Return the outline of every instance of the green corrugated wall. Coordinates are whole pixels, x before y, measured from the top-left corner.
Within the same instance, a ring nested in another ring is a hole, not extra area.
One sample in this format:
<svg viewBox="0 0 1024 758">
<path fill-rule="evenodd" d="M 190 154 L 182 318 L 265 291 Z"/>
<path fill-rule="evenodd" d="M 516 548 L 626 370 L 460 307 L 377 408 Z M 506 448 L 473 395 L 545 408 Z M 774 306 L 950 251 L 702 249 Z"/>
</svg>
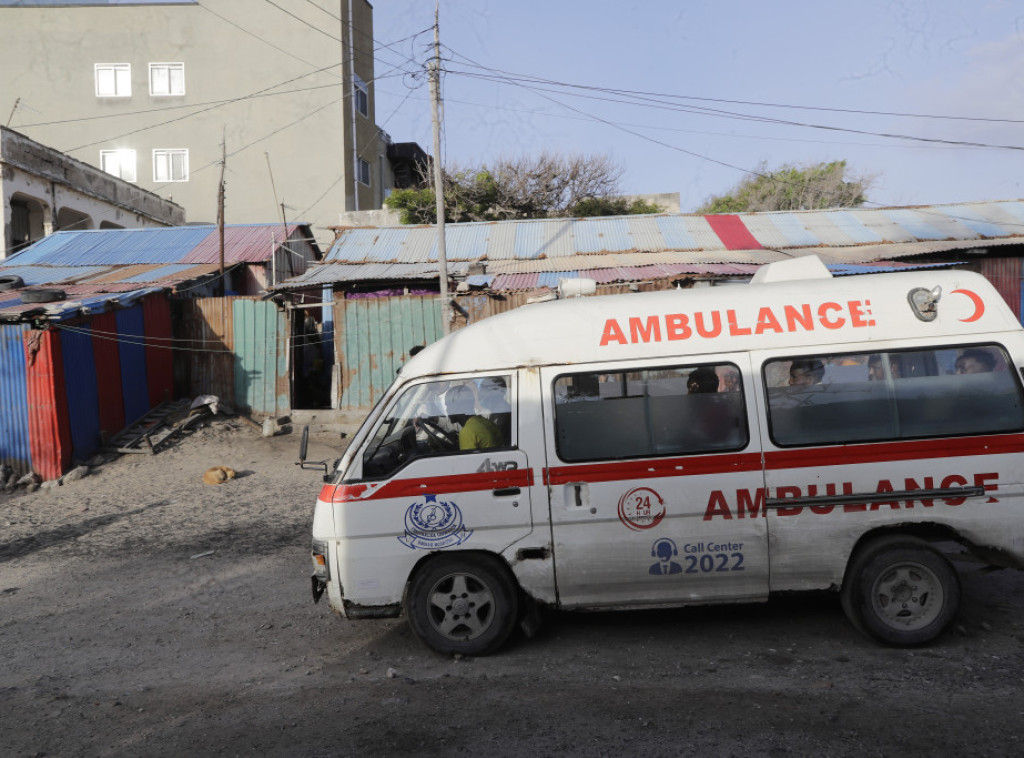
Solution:
<svg viewBox="0 0 1024 758">
<path fill-rule="evenodd" d="M 240 407 L 254 413 L 280 414 L 290 409 L 287 346 L 288 329 L 285 315 L 273 302 L 242 299 L 235 299 L 232 305 L 233 331 L 235 357 L 234 374 L 235 402 Z"/>
<path fill-rule="evenodd" d="M 339 407 L 343 409 L 368 408 L 376 402 L 393 380 L 399 367 L 408 359 L 408 350 L 414 346 L 430 344 L 443 336 L 438 296 L 407 296 L 400 297 L 344 300 L 335 303 L 335 332 L 341 364 L 342 390 Z"/>
</svg>

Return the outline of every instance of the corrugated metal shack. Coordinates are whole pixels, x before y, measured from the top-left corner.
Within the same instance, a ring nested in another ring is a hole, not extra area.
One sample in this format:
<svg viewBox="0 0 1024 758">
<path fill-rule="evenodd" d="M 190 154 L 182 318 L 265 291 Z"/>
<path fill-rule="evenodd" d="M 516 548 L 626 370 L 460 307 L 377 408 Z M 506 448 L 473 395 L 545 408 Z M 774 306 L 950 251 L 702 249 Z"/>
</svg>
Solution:
<svg viewBox="0 0 1024 758">
<path fill-rule="evenodd" d="M 224 262 L 227 297 L 194 297 L 221 292 L 219 233 L 215 227 L 59 232 L 5 260 L 0 273 L 0 459 L 20 472 L 34 471 L 47 479 L 60 477 L 75 460 L 84 461 L 99 449 L 103 440 L 128 427 L 165 399 L 213 393 L 247 411 L 276 414 L 290 407 L 288 372 L 289 329 L 282 306 L 264 299 L 278 272 L 299 273 L 320 254 L 306 224 L 226 226 Z"/>
<path fill-rule="evenodd" d="M 817 254 L 837 275 L 940 265 L 964 265 L 990 278 L 1019 317 L 1021 313 L 1021 251 L 1024 240 L 1024 201 L 1009 200 L 932 206 L 708 215 L 677 214 L 446 224 L 446 255 L 456 307 L 448 312 L 455 328 L 526 303 L 529 299 L 553 292 L 561 279 L 588 278 L 597 281 L 597 294 L 722 284 L 747 279 L 762 264 L 799 255 Z M 371 406 L 412 346 L 437 339 L 442 333 L 436 302 L 438 287 L 436 228 L 432 226 L 342 228 L 324 261 L 277 286 L 280 291 L 296 297 L 333 297 L 336 351 L 342 366 L 334 396 L 336 407 L 350 409 Z M 415 305 L 424 315 L 415 323 L 397 310 L 412 295 L 433 302 Z M 373 316 L 362 314 L 374 299 Z"/>
</svg>

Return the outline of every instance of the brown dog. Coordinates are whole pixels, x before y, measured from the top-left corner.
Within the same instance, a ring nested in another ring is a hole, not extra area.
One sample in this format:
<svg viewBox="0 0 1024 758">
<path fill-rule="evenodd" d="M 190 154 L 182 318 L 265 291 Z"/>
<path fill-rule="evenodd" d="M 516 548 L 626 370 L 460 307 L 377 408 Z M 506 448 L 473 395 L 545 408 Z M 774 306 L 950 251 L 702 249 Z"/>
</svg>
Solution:
<svg viewBox="0 0 1024 758">
<path fill-rule="evenodd" d="M 230 479 L 235 478 L 236 472 L 231 468 L 224 466 L 217 466 L 207 470 L 203 475 L 203 482 L 207 484 L 220 484 Z"/>
</svg>

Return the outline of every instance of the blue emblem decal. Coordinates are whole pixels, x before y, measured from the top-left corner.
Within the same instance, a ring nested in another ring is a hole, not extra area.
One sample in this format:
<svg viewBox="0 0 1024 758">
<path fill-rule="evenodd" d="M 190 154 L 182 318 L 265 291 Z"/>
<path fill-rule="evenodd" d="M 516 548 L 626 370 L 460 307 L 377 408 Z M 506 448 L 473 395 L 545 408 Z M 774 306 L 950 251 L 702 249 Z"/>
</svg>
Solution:
<svg viewBox="0 0 1024 758">
<path fill-rule="evenodd" d="M 423 502 L 415 502 L 408 507 L 405 516 L 405 534 L 397 539 L 404 545 L 412 549 L 436 550 L 461 544 L 471 536 L 472 532 L 465 529 L 461 510 L 454 502 L 438 501 L 435 495 L 426 495 Z"/>
<path fill-rule="evenodd" d="M 649 570 L 649 574 L 654 575 L 664 575 L 682 573 L 682 566 L 673 560 L 673 557 L 678 556 L 678 549 L 675 542 L 668 538 L 660 538 L 653 543 L 650 556 L 655 557 L 659 560 L 650 566 Z"/>
</svg>

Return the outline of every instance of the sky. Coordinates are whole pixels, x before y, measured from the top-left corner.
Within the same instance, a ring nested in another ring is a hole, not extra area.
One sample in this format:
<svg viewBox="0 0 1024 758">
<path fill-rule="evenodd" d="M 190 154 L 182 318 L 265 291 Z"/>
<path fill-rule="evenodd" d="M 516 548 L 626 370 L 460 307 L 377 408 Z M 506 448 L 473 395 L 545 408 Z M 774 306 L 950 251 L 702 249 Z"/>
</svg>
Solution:
<svg viewBox="0 0 1024 758">
<path fill-rule="evenodd" d="M 1017 0 L 879 0 L 855 3 L 832 0 L 643 0 L 440 0 L 444 165 L 483 165 L 502 157 L 530 157 L 546 150 L 565 154 L 608 155 L 623 169 L 619 187 L 623 193 L 680 193 L 680 210 L 690 213 L 713 195 L 726 193 L 756 168 L 846 159 L 850 176 L 870 178 L 869 206 L 912 205 L 1022 198 L 1024 170 L 1024 5 Z M 375 0 L 376 122 L 397 142 L 416 142 L 433 154 L 429 88 L 424 66 L 433 52 L 434 0 Z"/>
</svg>

